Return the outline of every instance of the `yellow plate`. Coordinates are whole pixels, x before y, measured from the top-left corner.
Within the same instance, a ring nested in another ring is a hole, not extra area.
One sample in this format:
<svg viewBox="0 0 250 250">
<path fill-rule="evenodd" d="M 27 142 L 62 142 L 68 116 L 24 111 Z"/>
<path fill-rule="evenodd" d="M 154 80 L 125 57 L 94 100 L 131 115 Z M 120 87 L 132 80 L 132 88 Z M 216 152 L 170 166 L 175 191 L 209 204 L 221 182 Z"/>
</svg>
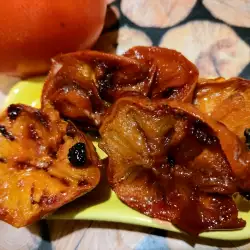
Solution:
<svg viewBox="0 0 250 250">
<path fill-rule="evenodd" d="M 139 213 L 123 204 L 107 186 L 107 185 L 103 179 L 99 186 L 94 190 L 88 194 L 65 206 L 48 218 L 51 219 L 76 219 L 108 221 L 125 223 L 145 226 L 179 232 L 171 223 L 157 220 L 151 218 Z M 43 78 L 34 78 L 29 80 L 19 82 L 12 88 L 7 98 L 5 105 L 6 106 L 12 103 L 21 103 L 30 105 L 34 107 L 40 107 L 40 97 L 43 85 Z M 224 230 L 203 233 L 199 236 L 213 239 L 228 240 L 241 240 L 250 238 L 250 211 L 250 204 L 243 200 L 238 200 L 238 207 L 240 211 L 239 216 L 247 221 L 247 224 L 245 228 L 240 230 Z M 103 152 L 98 148 L 98 153 L 102 158 L 105 157 Z"/>
</svg>

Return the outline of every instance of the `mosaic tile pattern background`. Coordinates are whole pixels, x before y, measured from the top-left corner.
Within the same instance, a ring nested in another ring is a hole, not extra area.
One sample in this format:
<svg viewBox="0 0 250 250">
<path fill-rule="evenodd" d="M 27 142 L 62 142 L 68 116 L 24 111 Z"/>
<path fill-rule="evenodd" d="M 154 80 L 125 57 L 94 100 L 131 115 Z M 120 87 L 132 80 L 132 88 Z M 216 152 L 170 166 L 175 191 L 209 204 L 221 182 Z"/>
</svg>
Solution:
<svg viewBox="0 0 250 250">
<path fill-rule="evenodd" d="M 200 71 L 200 75 L 205 77 L 212 76 L 222 76 L 229 77 L 238 75 L 250 79 L 250 0 L 126 0 L 108 0 L 109 4 L 105 27 L 102 35 L 95 46 L 96 49 L 119 54 L 136 45 L 153 45 L 177 49 L 181 52 L 190 60 L 196 64 Z M 111 223 L 84 221 L 41 221 L 27 228 L 15 229 L 0 221 L 0 250 L 22 250 L 26 249 L 55 250 L 69 250 L 73 249 L 92 250 L 111 250 L 115 249 L 128 250 L 182 250 L 201 249 L 216 250 L 220 249 L 227 250 L 245 250 L 250 249 L 250 241 L 230 242 L 196 239 L 189 236 L 154 229 Z M 9 79 L 3 76 L 0 79 L 0 103 L 2 103 L 10 87 L 16 79 Z"/>
</svg>

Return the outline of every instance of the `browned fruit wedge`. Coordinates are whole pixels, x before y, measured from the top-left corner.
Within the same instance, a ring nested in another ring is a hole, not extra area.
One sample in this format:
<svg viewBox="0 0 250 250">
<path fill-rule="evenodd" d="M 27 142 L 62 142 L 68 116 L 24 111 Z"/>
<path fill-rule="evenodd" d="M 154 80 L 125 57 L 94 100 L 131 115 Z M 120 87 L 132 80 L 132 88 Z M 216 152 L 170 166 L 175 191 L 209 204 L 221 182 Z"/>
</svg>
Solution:
<svg viewBox="0 0 250 250">
<path fill-rule="evenodd" d="M 177 100 L 187 102 L 191 102 L 193 97 L 193 93 L 198 79 L 199 72 L 195 65 L 186 58 L 180 53 L 174 50 L 169 49 L 165 48 L 155 47 L 150 47 L 138 46 L 130 49 L 123 55 L 132 59 L 136 59 L 143 64 L 149 65 L 153 68 L 155 68 L 154 74 L 154 78 L 153 82 L 151 86 L 151 90 L 148 97 L 157 98 L 164 98 L 173 100 Z"/>
<path fill-rule="evenodd" d="M 182 229 L 193 234 L 197 234 L 203 231 L 214 229 L 230 229 L 243 227 L 246 223 L 238 217 L 238 213 L 235 203 L 230 196 L 238 190 L 238 183 L 230 164 L 233 160 L 226 157 L 237 153 L 237 148 L 232 147 L 238 143 L 237 137 L 224 127 L 200 112 L 190 104 L 163 101 L 154 101 L 141 97 L 129 97 L 119 99 L 112 107 L 106 116 L 100 129 L 101 139 L 100 147 L 110 156 L 107 171 L 108 179 L 111 186 L 122 201 L 131 207 L 151 217 L 170 221 Z"/>
<path fill-rule="evenodd" d="M 60 55 L 53 59 L 52 68 L 43 88 L 42 99 L 42 106 L 49 102 L 54 105 L 61 115 L 76 121 L 85 122 L 85 130 L 88 126 L 93 127 L 99 127 L 102 115 L 106 110 L 109 105 L 107 102 L 112 102 L 121 95 L 127 92 L 138 92 L 147 95 L 151 81 L 149 78 L 149 65 L 142 65 L 137 60 L 105 53 L 94 51 L 88 51 L 84 51 Z"/>
<path fill-rule="evenodd" d="M 215 119 L 221 122 L 226 125 L 228 129 L 235 133 L 243 141 L 245 141 L 244 133 L 245 129 L 250 128 L 250 81 L 245 79 L 239 78 L 233 78 L 226 80 L 222 78 L 221 78 L 207 80 L 207 79 L 200 80 L 197 86 L 194 102 L 195 106 L 203 112 L 207 113 Z"/>
<path fill-rule="evenodd" d="M 28 106 L 19 104 L 9 106 L 0 118 L 0 219 L 16 227 L 21 227 L 31 223 L 47 214 L 52 212 L 63 205 L 92 190 L 98 183 L 100 178 L 99 161 L 98 157 L 92 144 L 83 133 L 79 132 L 73 125 L 60 119 L 58 112 L 49 106 L 44 107 L 44 112 Z"/>
<path fill-rule="evenodd" d="M 175 51 L 164 48 L 150 47 L 135 47 L 126 52 L 124 56 L 120 56 L 94 51 L 83 51 L 61 55 L 54 58 L 51 70 L 43 88 L 42 99 L 42 107 L 49 102 L 59 111 L 61 116 L 65 117 L 83 124 L 85 129 L 93 129 L 99 128 L 102 118 L 110 104 L 114 102 L 122 96 L 133 95 L 140 95 L 155 98 L 176 99 L 187 102 L 191 102 L 198 77 L 198 71 L 196 67 L 181 54 Z"/>
</svg>

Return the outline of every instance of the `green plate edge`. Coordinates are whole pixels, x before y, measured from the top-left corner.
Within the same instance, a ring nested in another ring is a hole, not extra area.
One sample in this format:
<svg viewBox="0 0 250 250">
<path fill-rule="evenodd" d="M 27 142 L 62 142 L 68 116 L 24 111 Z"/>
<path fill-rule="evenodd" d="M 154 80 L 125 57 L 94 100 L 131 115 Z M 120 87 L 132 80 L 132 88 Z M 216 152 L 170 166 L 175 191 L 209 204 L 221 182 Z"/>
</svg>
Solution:
<svg viewBox="0 0 250 250">
<path fill-rule="evenodd" d="M 114 193 L 105 184 L 106 180 L 102 180 L 99 186 L 88 194 L 64 206 L 58 210 L 46 219 L 63 219 L 68 220 L 72 219 L 77 220 L 91 220 L 100 221 L 117 222 L 144 226 L 177 232 L 181 232 L 169 222 L 153 219 L 138 212 L 130 208 L 121 202 Z M 13 103 L 20 103 L 30 105 L 39 108 L 40 106 L 40 98 L 45 77 L 37 77 L 18 82 L 13 86 L 8 95 L 4 104 L 4 108 Z M 248 222 L 245 228 L 237 230 L 225 230 L 206 232 L 199 235 L 201 237 L 212 239 L 227 240 L 243 240 L 250 239 L 250 204 L 243 200 L 237 200 L 237 205 L 240 211 L 239 216 Z M 95 141 L 94 143 L 101 158 L 105 157 L 105 154 L 97 147 L 97 143 Z"/>
</svg>

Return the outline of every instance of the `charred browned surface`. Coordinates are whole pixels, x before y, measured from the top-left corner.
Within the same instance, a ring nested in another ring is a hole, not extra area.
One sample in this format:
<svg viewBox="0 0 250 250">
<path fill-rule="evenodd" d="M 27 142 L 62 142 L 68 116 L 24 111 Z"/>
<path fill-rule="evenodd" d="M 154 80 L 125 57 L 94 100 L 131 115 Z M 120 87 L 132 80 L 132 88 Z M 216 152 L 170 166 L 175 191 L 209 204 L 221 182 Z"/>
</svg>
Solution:
<svg viewBox="0 0 250 250">
<path fill-rule="evenodd" d="M 42 102 L 42 106 L 49 102 L 53 104 L 63 117 L 67 117 L 74 121 L 79 121 L 85 124 L 85 128 L 95 128 L 100 126 L 102 118 L 110 104 L 114 102 L 122 96 L 138 94 L 152 98 L 176 99 L 189 102 L 192 100 L 193 93 L 198 77 L 198 72 L 196 67 L 178 52 L 164 48 L 148 47 L 134 47 L 125 53 L 123 57 L 94 51 L 86 51 L 68 54 L 60 56 L 54 59 L 52 69 L 43 89 Z"/>
<path fill-rule="evenodd" d="M 243 141 L 245 141 L 244 130 L 250 127 L 250 81 L 245 79 L 239 78 L 233 78 L 226 80 L 223 78 L 218 78 L 216 79 L 201 79 L 197 85 L 196 92 L 194 98 L 194 105 L 198 108 L 203 112 L 208 114 L 216 120 L 221 122 L 229 129 L 237 135 Z"/>
<path fill-rule="evenodd" d="M 170 221 L 189 233 L 196 234 L 206 230 L 244 227 L 245 222 L 237 217 L 238 212 L 231 195 L 240 189 L 236 175 L 232 166 L 231 154 L 238 154 L 233 147 L 229 150 L 236 152 L 229 152 L 227 146 L 230 140 L 240 144 L 235 135 L 231 133 L 224 127 L 200 112 L 190 104 L 162 101 L 151 101 L 142 97 L 129 97 L 119 99 L 105 118 L 100 129 L 101 139 L 100 147 L 109 155 L 109 163 L 107 169 L 107 173 L 110 184 L 121 200 L 132 208 L 152 217 Z"/>
<path fill-rule="evenodd" d="M 92 144 L 83 133 L 79 132 L 73 125 L 61 120 L 57 111 L 47 104 L 42 111 L 25 105 L 12 105 L 0 116 L 0 127 L 1 131 L 0 138 L 0 209 L 1 211 L 0 218 L 10 224 L 16 227 L 20 227 L 29 224 L 69 202 L 93 189 L 99 183 L 100 175 L 99 166 L 100 162 Z M 68 158 L 68 152 L 76 143 L 81 143 L 85 145 L 85 160 L 82 164 L 75 166 L 71 164 Z"/>
<path fill-rule="evenodd" d="M 154 70 L 154 78 L 151 84 L 151 88 L 148 94 L 149 97 L 154 98 L 160 99 L 160 98 L 185 101 L 190 102 L 192 99 L 194 88 L 195 88 L 199 73 L 196 67 L 180 53 L 174 50 L 156 47 L 145 47 L 140 46 L 129 49 L 124 55 L 131 58 L 136 59 L 143 64 L 150 65 Z"/>
</svg>

